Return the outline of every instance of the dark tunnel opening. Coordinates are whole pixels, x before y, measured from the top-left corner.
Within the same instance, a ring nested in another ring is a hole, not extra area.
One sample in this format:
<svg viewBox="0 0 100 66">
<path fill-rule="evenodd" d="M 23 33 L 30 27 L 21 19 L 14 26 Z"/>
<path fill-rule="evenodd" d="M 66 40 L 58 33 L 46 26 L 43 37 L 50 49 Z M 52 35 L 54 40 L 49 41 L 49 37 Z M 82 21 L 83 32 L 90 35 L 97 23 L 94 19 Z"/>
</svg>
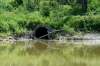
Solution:
<svg viewBox="0 0 100 66">
<path fill-rule="evenodd" d="M 35 30 L 35 37 L 39 39 L 49 39 L 49 37 L 48 28 L 44 27 L 37 27 Z"/>
</svg>

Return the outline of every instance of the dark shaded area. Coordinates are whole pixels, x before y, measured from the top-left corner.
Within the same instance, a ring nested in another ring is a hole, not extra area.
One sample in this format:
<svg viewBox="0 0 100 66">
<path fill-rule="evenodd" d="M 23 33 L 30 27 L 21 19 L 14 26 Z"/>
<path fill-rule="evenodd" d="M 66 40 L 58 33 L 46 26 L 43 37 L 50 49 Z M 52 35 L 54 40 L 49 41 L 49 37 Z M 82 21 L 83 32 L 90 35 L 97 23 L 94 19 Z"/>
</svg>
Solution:
<svg viewBox="0 0 100 66">
<path fill-rule="evenodd" d="M 66 5 L 64 4 L 68 3 L 67 0 L 57 0 L 58 3 Z"/>
<path fill-rule="evenodd" d="M 16 3 L 19 5 L 23 4 L 23 0 L 16 0 Z"/>
<path fill-rule="evenodd" d="M 15 0 L 10 3 L 13 7 L 17 7 L 23 4 L 23 0 Z"/>
<path fill-rule="evenodd" d="M 44 26 L 38 26 L 37 28 L 36 26 L 35 33 L 34 34 L 35 38 L 42 39 L 50 39 L 51 38 L 49 33 L 50 31 L 51 30 Z"/>
<path fill-rule="evenodd" d="M 87 6 L 88 0 L 82 0 L 81 4 L 82 2 L 82 9 L 85 14 L 87 11 Z"/>
</svg>

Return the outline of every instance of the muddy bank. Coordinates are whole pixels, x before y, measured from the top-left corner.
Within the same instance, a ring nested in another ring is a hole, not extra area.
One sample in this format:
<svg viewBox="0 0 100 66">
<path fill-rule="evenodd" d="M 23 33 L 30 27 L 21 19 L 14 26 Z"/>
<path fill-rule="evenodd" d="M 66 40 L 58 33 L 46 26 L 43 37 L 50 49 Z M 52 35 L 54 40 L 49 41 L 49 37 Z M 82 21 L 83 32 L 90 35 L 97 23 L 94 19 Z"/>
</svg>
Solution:
<svg viewBox="0 0 100 66">
<path fill-rule="evenodd" d="M 56 36 L 56 38 L 51 40 L 61 40 L 59 41 L 64 40 L 62 41 L 71 40 L 100 40 L 100 33 L 84 33 L 86 34 L 74 35 L 72 36 L 67 34 L 63 36 L 61 35 Z M 28 33 L 27 34 L 17 35 L 10 36 L 4 37 L 0 37 L 0 41 L 20 41 L 31 40 L 35 40 L 37 39 L 33 37 L 35 36 L 31 33 L 32 34 Z"/>
<path fill-rule="evenodd" d="M 84 33 L 86 34 L 74 35 L 69 37 L 65 37 L 67 38 L 75 40 L 100 40 L 100 33 Z"/>
</svg>

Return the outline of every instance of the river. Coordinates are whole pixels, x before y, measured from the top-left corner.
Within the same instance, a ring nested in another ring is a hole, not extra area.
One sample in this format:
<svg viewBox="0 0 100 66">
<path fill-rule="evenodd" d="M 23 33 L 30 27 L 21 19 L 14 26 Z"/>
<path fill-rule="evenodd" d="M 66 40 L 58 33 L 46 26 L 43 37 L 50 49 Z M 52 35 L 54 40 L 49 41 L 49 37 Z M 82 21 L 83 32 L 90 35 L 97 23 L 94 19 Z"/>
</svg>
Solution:
<svg viewBox="0 0 100 66">
<path fill-rule="evenodd" d="M 3 66 L 100 66 L 100 38 L 99 40 L 100 35 L 98 34 L 85 34 L 84 36 L 83 34 L 81 38 L 83 38 L 83 39 L 79 39 L 79 36 L 74 36 L 73 35 L 74 39 L 73 38 L 69 40 L 66 40 L 66 37 L 60 38 L 58 39 L 60 40 L 29 40 L 23 39 L 15 41 L 4 41 L 0 42 L 0 65 Z"/>
</svg>

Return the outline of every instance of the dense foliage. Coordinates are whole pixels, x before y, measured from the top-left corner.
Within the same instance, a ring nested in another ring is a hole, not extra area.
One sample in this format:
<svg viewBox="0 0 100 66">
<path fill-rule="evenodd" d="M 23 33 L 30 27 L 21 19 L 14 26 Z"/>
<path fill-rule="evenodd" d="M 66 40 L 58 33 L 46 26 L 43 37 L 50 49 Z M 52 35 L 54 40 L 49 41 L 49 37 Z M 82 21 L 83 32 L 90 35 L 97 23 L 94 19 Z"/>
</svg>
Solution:
<svg viewBox="0 0 100 66">
<path fill-rule="evenodd" d="M 100 0 L 88 0 L 88 6 L 87 11 L 83 11 L 82 6 L 80 3 L 76 2 L 76 0 L 0 0 L 0 33 L 20 33 L 33 30 L 35 27 L 35 26 L 40 24 L 49 26 L 56 29 L 63 29 L 68 32 L 81 31 L 100 31 L 99 29 L 100 27 L 100 15 L 99 17 L 100 11 Z"/>
</svg>

